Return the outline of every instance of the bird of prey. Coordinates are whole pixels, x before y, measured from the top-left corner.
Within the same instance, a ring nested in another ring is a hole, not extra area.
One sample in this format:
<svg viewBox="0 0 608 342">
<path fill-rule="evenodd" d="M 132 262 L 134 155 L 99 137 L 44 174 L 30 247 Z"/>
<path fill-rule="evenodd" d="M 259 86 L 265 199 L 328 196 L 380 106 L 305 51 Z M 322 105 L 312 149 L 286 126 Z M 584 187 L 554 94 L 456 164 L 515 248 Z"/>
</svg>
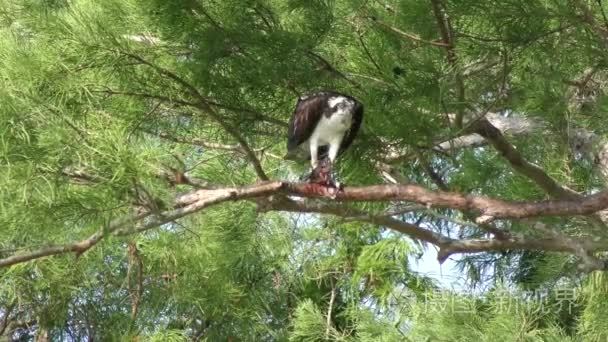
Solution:
<svg viewBox="0 0 608 342">
<path fill-rule="evenodd" d="M 299 98 L 289 124 L 288 132 L 287 153 L 284 158 L 290 160 L 305 160 L 310 159 L 313 171 L 311 175 L 313 179 L 319 176 L 319 172 L 323 169 L 331 171 L 331 167 L 335 162 L 337 157 L 343 153 L 352 143 L 361 125 L 363 116 L 363 104 L 351 96 L 332 91 L 322 91 Z M 325 179 L 324 183 L 328 186 L 335 186 L 334 181 Z"/>
</svg>

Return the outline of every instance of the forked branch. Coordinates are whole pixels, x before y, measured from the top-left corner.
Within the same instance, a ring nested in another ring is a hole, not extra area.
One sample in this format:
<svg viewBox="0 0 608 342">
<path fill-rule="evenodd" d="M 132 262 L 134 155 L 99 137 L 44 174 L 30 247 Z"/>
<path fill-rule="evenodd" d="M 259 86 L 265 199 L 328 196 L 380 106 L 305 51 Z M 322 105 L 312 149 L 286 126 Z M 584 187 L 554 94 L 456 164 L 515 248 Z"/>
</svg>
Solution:
<svg viewBox="0 0 608 342">
<path fill-rule="evenodd" d="M 106 235 L 125 236 L 152 229 L 215 205 L 230 201 L 254 200 L 262 211 L 283 211 L 327 214 L 369 223 L 398 231 L 415 239 L 436 245 L 440 248 L 440 262 L 453 253 L 472 253 L 513 249 L 539 249 L 549 251 L 568 252 L 579 255 L 581 248 L 590 253 L 608 249 L 608 243 L 584 238 L 548 238 L 510 237 L 506 239 L 454 239 L 425 228 L 384 215 L 375 215 L 349 207 L 346 202 L 363 201 L 403 201 L 421 204 L 425 207 L 450 208 L 475 213 L 485 220 L 492 219 L 519 219 L 529 217 L 587 215 L 608 208 L 608 190 L 574 200 L 560 200 L 517 202 L 454 192 L 434 191 L 412 184 L 392 184 L 357 187 L 348 187 L 339 192 L 314 184 L 271 181 L 243 187 L 228 187 L 212 189 L 199 189 L 176 197 L 169 210 L 160 213 L 148 212 L 126 217 L 115 222 L 84 240 L 63 245 L 50 246 L 0 259 L 0 267 L 12 265 L 53 255 L 73 253 L 80 255 L 101 241 Z"/>
<path fill-rule="evenodd" d="M 183 88 L 183 90 L 191 96 L 195 101 L 194 106 L 209 116 L 230 135 L 239 143 L 253 166 L 260 180 L 266 181 L 270 180 L 264 171 L 260 162 L 255 153 L 248 144 L 245 139 L 236 128 L 227 123 L 213 108 L 211 102 L 199 92 L 195 86 L 174 72 L 153 63 L 138 55 L 122 51 L 118 52 L 155 70 L 159 74 L 171 80 Z"/>
</svg>

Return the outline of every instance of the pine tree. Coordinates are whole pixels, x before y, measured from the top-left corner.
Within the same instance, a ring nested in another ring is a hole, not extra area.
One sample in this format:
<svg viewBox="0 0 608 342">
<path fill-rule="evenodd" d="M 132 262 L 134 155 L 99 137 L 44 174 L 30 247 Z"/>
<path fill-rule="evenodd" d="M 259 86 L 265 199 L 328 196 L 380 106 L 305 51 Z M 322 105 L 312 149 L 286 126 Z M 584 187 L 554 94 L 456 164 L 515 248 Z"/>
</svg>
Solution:
<svg viewBox="0 0 608 342">
<path fill-rule="evenodd" d="M 153 1 L 133 0 L 0 0 L 0 335 L 6 340 L 301 341 L 574 341 L 607 339 L 605 262 L 608 197 L 608 142 L 606 138 L 608 21 L 602 1 L 342 0 Z M 307 166 L 284 161 L 287 122 L 299 95 L 321 89 L 335 89 L 356 96 L 365 106 L 364 126 L 351 149 L 339 160 L 336 171 L 347 186 L 336 198 L 313 192 L 298 180 Z M 433 280 L 412 270 L 410 263 L 430 248 L 437 248 L 440 263 L 455 255 L 475 294 L 453 293 L 440 288 Z M 461 312 L 445 304 L 465 306 Z M 518 304 L 505 309 L 504 301 Z M 529 293 L 546 293 L 531 299 Z"/>
</svg>

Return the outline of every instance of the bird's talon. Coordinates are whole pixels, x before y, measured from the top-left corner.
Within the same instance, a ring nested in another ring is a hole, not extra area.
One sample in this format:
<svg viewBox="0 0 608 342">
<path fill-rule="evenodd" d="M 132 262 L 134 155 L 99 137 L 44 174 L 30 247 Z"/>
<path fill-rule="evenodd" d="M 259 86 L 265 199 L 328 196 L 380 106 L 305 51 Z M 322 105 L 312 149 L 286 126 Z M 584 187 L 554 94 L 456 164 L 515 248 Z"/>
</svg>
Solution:
<svg viewBox="0 0 608 342">
<path fill-rule="evenodd" d="M 341 182 L 336 182 L 336 189 L 339 191 L 343 191 L 344 186 L 343 185 Z"/>
<path fill-rule="evenodd" d="M 338 190 L 334 188 L 329 188 L 333 190 L 331 191 L 330 192 L 330 196 L 329 196 L 332 200 L 335 199 L 336 199 L 338 191 Z"/>
</svg>

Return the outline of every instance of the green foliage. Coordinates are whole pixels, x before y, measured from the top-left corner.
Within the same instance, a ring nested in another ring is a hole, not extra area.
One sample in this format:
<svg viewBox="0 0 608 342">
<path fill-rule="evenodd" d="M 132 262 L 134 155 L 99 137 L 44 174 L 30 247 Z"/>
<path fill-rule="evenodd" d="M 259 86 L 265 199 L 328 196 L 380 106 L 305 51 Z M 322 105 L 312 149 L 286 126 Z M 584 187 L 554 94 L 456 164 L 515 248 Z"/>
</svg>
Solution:
<svg viewBox="0 0 608 342">
<path fill-rule="evenodd" d="M 407 277 L 407 268 L 408 256 L 411 252 L 409 245 L 399 238 L 381 240 L 373 245 L 364 246 L 357 260 L 357 265 L 354 274 L 354 280 L 357 284 L 362 281 L 366 283 L 367 290 L 372 292 L 374 296 L 383 300 L 387 300 L 394 288 L 394 284 Z"/>
<path fill-rule="evenodd" d="M 299 304 L 299 305 L 295 311 L 293 327 L 294 333 L 290 338 L 290 340 L 297 341 L 318 341 L 326 339 L 328 340 L 332 340 L 337 336 L 327 334 L 325 336 L 325 332 L 327 325 L 321 312 L 311 300 L 305 300 Z"/>
<path fill-rule="evenodd" d="M 608 326 L 606 321 L 602 314 L 606 309 L 606 300 L 608 292 L 608 288 L 606 284 L 606 278 L 604 274 L 595 273 L 590 276 L 585 285 L 583 294 L 585 303 L 585 307 L 581 316 L 581 320 L 579 325 L 582 336 L 589 341 L 600 341 L 608 338 Z"/>
<path fill-rule="evenodd" d="M 413 341 L 423 341 L 429 339 L 439 341 L 470 341 L 474 340 L 487 341 L 503 340 L 512 341 L 567 341 L 571 340 L 558 326 L 552 323 L 551 310 L 543 306 L 543 302 L 536 302 L 523 298 L 519 295 L 506 292 L 490 293 L 484 298 L 473 298 L 465 296 L 447 293 L 437 293 L 427 298 L 425 302 L 414 306 L 413 311 L 414 320 L 412 324 L 411 336 Z"/>
<path fill-rule="evenodd" d="M 518 173 L 491 146 L 439 152 L 432 147 L 467 131 L 449 124 L 448 114 L 463 109 L 542 120 L 544 127 L 526 136 L 508 137 L 527 160 L 539 165 L 561 184 L 583 191 L 604 186 L 591 165 L 574 157 L 568 147 L 571 129 L 587 128 L 602 136 L 608 129 L 603 113 L 608 109 L 607 93 L 598 90 L 581 110 L 572 109 L 571 83 L 589 66 L 605 73 L 606 51 L 569 1 L 491 1 L 441 0 L 455 34 L 454 61 L 447 59 L 431 1 L 291 0 L 170 0 L 0 0 L 0 259 L 58 245 L 82 241 L 97 233 L 107 233 L 111 222 L 144 208 L 159 210 L 192 186 L 167 182 L 166 172 L 181 171 L 202 183 L 230 186 L 253 184 L 258 178 L 228 126 L 241 133 L 272 179 L 296 179 L 305 169 L 282 161 L 287 123 L 297 95 L 319 89 L 335 89 L 357 96 L 366 106 L 362 132 L 336 168 L 346 184 L 380 184 L 384 177 L 376 171 L 385 154 L 402 155 L 392 166 L 407 180 L 433 188 L 442 186 L 427 170 L 434 169 L 451 190 L 513 200 L 545 199 L 548 195 L 530 179 Z M 0 336 L 7 339 L 31 340 L 47 331 L 51 340 L 252 341 L 599 341 L 608 339 L 606 281 L 603 275 L 580 276 L 571 257 L 536 251 L 475 254 L 460 260 L 471 284 L 495 290 L 468 296 L 441 290 L 432 280 L 411 270 L 410 263 L 425 247 L 385 228 L 327 216 L 292 213 L 261 213 L 252 201 L 241 201 L 211 208 L 139 233 L 120 236 L 105 234 L 102 241 L 84 253 L 50 256 L 0 269 Z M 494 294 L 501 280 L 521 290 L 548 290 L 560 284 L 584 289 L 575 311 L 544 311 L 536 303 L 520 311 L 500 310 L 504 299 L 521 300 L 520 293 L 501 298 Z M 475 224 L 459 225 L 467 214 L 431 208 L 394 217 L 436 231 L 477 238 L 488 233 Z M 578 218 L 558 218 L 527 222 L 497 222 L 498 228 L 529 236 L 543 235 L 532 224 L 541 223 L 578 236 L 587 223 Z M 372 213 L 395 209 L 393 203 L 361 203 L 352 206 Z M 601 4 L 585 1 L 595 19 L 602 23 Z M 457 91 L 460 75 L 466 87 L 464 104 Z M 444 303 L 457 303 L 467 311 L 447 310 Z M 204 100 L 213 109 L 200 108 Z"/>
</svg>

